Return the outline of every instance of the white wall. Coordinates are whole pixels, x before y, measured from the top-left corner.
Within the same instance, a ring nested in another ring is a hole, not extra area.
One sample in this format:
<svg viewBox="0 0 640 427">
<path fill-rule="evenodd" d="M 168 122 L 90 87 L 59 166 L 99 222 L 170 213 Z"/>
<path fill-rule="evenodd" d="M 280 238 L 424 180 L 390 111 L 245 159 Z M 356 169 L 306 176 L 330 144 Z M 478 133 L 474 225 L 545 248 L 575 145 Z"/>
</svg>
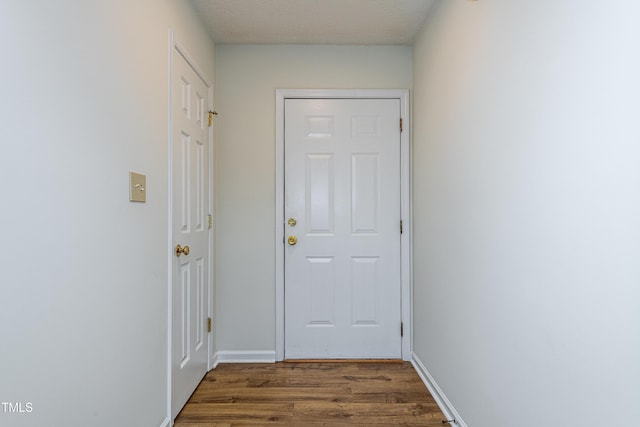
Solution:
<svg viewBox="0 0 640 427">
<path fill-rule="evenodd" d="M 168 146 L 168 32 L 170 26 L 213 81 L 213 46 L 187 2 L 146 0 L 131 1 L 4 1 L 0 7 L 0 39 L 4 40 L 0 73 L 0 204 L 0 269 L 0 402 L 32 402 L 32 413 L 7 415 L 0 404 L 0 425 L 131 426 L 160 426 L 167 414 Z M 128 171 L 147 174 L 147 204 L 135 204 L 128 202 Z"/>
<path fill-rule="evenodd" d="M 640 154 L 640 58 L 638 54 L 640 7 L 636 1 L 590 2 L 566 1 L 495 2 L 437 1 L 414 47 L 414 221 L 415 351 L 469 427 L 599 426 L 604 424 L 635 425 L 640 417 Z"/>
<path fill-rule="evenodd" d="M 280 88 L 410 88 L 412 83 L 411 47 L 341 46 L 254 46 L 220 45 L 216 47 L 216 109 L 220 114 L 216 122 L 217 190 L 216 226 L 217 230 L 217 300 L 218 348 L 223 351 L 275 351 L 275 238 L 274 234 L 275 186 L 275 89 Z"/>
</svg>

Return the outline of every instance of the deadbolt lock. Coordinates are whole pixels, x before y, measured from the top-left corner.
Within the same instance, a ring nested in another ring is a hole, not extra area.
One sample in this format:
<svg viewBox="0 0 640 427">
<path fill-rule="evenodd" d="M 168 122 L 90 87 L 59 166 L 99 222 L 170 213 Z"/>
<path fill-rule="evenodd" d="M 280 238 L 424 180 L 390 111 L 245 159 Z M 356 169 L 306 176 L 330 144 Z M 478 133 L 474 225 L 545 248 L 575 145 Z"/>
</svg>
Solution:
<svg viewBox="0 0 640 427">
<path fill-rule="evenodd" d="M 289 218 L 287 222 L 289 226 L 294 227 L 292 226 L 296 226 L 297 222 L 295 218 Z"/>
</svg>

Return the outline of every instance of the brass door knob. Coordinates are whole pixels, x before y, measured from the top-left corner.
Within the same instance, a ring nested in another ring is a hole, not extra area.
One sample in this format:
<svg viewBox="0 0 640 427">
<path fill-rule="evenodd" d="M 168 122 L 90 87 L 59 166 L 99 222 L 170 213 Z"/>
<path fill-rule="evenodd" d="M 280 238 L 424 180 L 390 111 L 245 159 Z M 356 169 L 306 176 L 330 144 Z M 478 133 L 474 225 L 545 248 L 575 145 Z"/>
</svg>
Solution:
<svg viewBox="0 0 640 427">
<path fill-rule="evenodd" d="M 292 246 L 297 244 L 297 237 L 294 235 L 290 235 L 287 240 L 289 245 L 293 245 Z"/>
<path fill-rule="evenodd" d="M 184 247 L 180 247 L 182 246 L 178 244 L 176 247 L 175 252 L 177 257 L 181 257 L 179 256 L 183 254 L 186 255 L 184 256 L 189 255 L 190 250 L 189 246 L 185 245 Z"/>
</svg>

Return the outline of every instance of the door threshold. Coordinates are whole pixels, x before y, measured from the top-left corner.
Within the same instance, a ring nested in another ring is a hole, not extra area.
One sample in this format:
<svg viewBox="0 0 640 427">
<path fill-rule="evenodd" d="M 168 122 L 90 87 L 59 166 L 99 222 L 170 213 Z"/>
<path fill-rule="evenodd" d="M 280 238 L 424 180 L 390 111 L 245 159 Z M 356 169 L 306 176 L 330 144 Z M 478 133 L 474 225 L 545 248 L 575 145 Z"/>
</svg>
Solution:
<svg viewBox="0 0 640 427">
<path fill-rule="evenodd" d="M 391 363 L 403 363 L 403 360 L 399 359 L 286 359 L 282 362 L 287 363 Z"/>
</svg>

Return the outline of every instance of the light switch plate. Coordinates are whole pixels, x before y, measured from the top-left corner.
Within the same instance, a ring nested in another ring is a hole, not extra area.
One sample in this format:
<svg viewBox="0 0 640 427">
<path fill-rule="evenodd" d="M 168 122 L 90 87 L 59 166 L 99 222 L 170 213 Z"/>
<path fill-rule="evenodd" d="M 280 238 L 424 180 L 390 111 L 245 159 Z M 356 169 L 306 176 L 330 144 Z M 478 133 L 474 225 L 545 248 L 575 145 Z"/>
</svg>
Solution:
<svg viewBox="0 0 640 427">
<path fill-rule="evenodd" d="M 146 175 L 140 174 L 134 172 L 130 172 L 130 202 L 146 202 Z"/>
</svg>

